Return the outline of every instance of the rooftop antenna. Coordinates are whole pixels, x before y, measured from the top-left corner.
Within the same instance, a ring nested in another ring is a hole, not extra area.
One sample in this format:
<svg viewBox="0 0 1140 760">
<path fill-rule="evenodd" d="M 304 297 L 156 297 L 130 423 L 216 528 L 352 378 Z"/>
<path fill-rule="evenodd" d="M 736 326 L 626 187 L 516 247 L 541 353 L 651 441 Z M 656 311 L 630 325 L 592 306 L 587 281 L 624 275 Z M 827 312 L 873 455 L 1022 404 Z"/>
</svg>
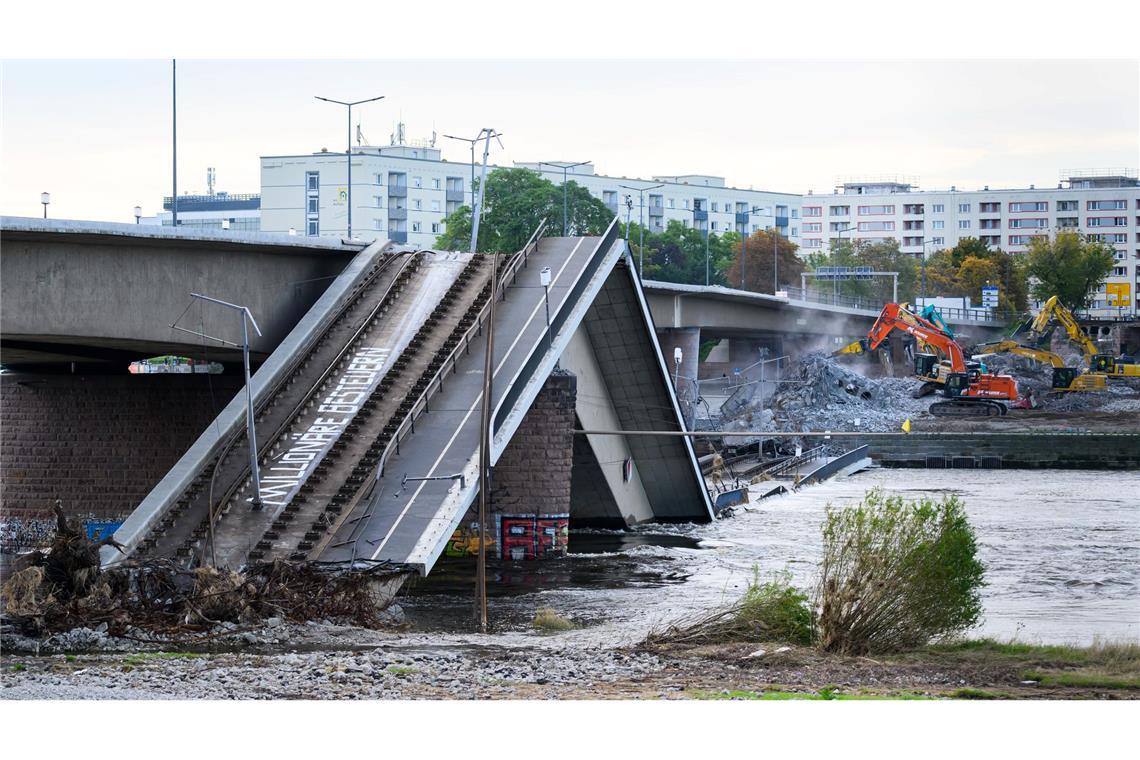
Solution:
<svg viewBox="0 0 1140 760">
<path fill-rule="evenodd" d="M 216 172 L 214 167 L 207 167 L 207 177 L 208 195 L 212 197 L 215 195 L 215 188 Z"/>
</svg>

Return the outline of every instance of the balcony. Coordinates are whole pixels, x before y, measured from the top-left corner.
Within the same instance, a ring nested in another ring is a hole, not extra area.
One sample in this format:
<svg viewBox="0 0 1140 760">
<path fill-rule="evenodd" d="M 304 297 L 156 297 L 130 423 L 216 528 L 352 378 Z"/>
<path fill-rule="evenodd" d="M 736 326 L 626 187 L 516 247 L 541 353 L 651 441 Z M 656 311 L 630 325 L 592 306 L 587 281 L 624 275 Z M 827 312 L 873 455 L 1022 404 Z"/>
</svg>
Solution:
<svg viewBox="0 0 1140 760">
<path fill-rule="evenodd" d="M 735 223 L 738 225 L 746 225 L 749 223 L 749 219 L 750 215 L 746 212 L 737 212 L 735 215 Z"/>
<path fill-rule="evenodd" d="M 649 205 L 648 208 L 648 215 L 650 218 L 657 217 L 663 217 L 664 210 L 663 206 L 657 205 Z"/>
<path fill-rule="evenodd" d="M 445 200 L 449 202 L 458 202 L 462 205 L 465 201 L 465 192 L 462 190 L 455 190 L 449 189 L 445 191 Z"/>
<path fill-rule="evenodd" d="M 708 212 L 702 209 L 693 209 L 693 215 L 694 221 L 707 221 L 708 217 Z"/>
<path fill-rule="evenodd" d="M 787 228 L 789 224 L 789 218 L 786 216 L 775 216 L 775 226 L 778 228 Z"/>
<path fill-rule="evenodd" d="M 398 185 L 390 184 L 388 187 L 388 197 L 407 197 L 407 185 Z"/>
<path fill-rule="evenodd" d="M 407 208 L 392 208 L 390 207 L 388 211 L 388 217 L 390 221 L 407 220 Z"/>
<path fill-rule="evenodd" d="M 604 205 L 612 212 L 616 214 L 618 211 L 618 202 L 615 200 L 611 201 L 604 201 Z"/>
<path fill-rule="evenodd" d="M 388 231 L 387 236 L 388 240 L 395 243 L 407 243 L 407 231 Z"/>
</svg>

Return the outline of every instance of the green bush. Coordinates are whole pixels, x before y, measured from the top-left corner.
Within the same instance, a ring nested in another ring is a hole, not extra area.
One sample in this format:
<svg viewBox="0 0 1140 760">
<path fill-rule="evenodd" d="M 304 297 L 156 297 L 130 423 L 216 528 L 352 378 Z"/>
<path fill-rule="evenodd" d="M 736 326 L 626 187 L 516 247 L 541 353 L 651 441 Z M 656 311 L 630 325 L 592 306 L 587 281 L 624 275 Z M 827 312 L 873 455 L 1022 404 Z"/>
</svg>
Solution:
<svg viewBox="0 0 1140 760">
<path fill-rule="evenodd" d="M 672 624 L 662 631 L 651 632 L 645 641 L 646 645 L 677 644 L 714 644 L 767 641 L 801 644 L 810 644 L 812 640 L 812 613 L 808 596 L 790 584 L 790 572 L 776 573 L 768 582 L 761 582 L 758 570 L 754 568 L 753 580 L 742 596 L 733 604 L 717 609 L 698 618 Z"/>
<path fill-rule="evenodd" d="M 928 644 L 932 639 L 967 630 L 981 620 L 980 588 L 984 585 L 984 569 L 976 557 L 976 540 L 962 504 L 955 495 L 937 502 L 927 498 L 905 502 L 901 496 L 885 496 L 879 488 L 868 492 L 859 506 L 845 509 L 829 508 L 823 527 L 824 550 L 816 593 L 818 644 L 825 651 L 854 655 L 907 650 Z"/>
</svg>

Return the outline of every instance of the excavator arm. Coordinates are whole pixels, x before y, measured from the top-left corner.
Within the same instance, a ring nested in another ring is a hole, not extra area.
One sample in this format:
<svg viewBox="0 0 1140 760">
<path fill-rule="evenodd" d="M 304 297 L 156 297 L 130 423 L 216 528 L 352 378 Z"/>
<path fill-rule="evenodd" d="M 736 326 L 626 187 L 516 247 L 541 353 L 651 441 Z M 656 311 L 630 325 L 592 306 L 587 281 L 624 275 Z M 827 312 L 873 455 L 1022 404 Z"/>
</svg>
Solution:
<svg viewBox="0 0 1140 760">
<path fill-rule="evenodd" d="M 1098 354 L 1097 346 L 1081 329 L 1073 313 L 1059 302 L 1056 296 L 1052 296 L 1045 303 L 1041 310 L 1033 320 L 1030 330 L 1036 342 L 1041 340 L 1046 333 L 1051 319 L 1055 319 L 1064 329 L 1070 341 L 1078 346 L 1084 355 L 1087 364 L 1092 364 L 1093 357 Z"/>
</svg>

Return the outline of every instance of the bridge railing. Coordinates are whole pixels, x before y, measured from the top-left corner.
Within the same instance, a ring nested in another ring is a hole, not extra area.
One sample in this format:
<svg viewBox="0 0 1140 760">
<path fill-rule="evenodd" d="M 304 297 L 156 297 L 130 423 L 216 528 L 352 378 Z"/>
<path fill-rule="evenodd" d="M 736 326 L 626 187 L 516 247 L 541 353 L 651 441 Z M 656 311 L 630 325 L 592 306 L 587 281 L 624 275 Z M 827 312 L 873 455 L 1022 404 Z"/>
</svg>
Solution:
<svg viewBox="0 0 1140 760">
<path fill-rule="evenodd" d="M 878 313 L 884 304 L 881 300 L 860 298 L 789 286 L 785 288 L 790 300 L 818 303 L 871 311 Z M 953 307 L 939 307 L 940 314 L 948 321 L 968 321 L 992 324 L 1005 324 L 1018 317 L 1018 313 L 1006 310 L 975 308 L 966 309 Z"/>
<path fill-rule="evenodd" d="M 595 249 L 586 265 L 551 319 L 549 326 L 545 328 L 534 344 L 535 348 L 519 372 L 517 378 L 499 404 L 493 423 L 493 430 L 496 434 L 514 406 L 518 398 L 525 390 L 526 380 L 533 375 L 544 358 L 547 346 L 552 344 L 554 336 L 558 335 L 570 315 L 573 306 L 581 297 L 600 264 L 605 254 L 619 237 L 618 217 L 615 217 Z"/>
</svg>

